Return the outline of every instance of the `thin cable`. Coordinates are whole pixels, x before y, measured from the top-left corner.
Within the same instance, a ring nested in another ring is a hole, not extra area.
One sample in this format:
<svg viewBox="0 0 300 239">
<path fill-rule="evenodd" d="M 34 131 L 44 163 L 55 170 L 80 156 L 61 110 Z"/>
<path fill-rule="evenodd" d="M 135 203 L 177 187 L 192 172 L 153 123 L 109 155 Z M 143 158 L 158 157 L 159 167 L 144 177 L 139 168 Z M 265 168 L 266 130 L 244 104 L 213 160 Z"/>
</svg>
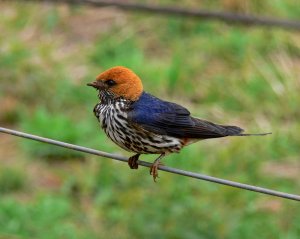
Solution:
<svg viewBox="0 0 300 239">
<path fill-rule="evenodd" d="M 191 17 L 198 18 L 204 20 L 208 20 L 221 21 L 233 24 L 248 25 L 246 26 L 254 25 L 258 25 L 266 27 L 279 27 L 294 30 L 300 30 L 300 21 L 294 20 L 280 19 L 268 17 L 248 15 L 229 12 L 208 11 L 201 9 L 189 9 L 177 7 L 169 6 L 161 6 L 149 4 L 140 3 L 123 1 L 124 0 L 32 0 L 30 1 L 41 2 L 66 3 L 71 4 L 82 4 L 89 5 L 95 7 L 112 6 L 120 8 L 124 10 L 133 11 L 139 11 L 148 12 L 156 14 L 171 15 L 178 16 Z"/>
<path fill-rule="evenodd" d="M 225 185 L 242 189 L 256 192 L 270 195 L 297 201 L 300 201 L 300 195 L 291 194 L 260 187 L 244 184 L 227 180 L 209 176 L 197 173 L 186 171 L 165 166 L 159 166 L 158 168 L 159 170 L 180 175 L 198 179 L 212 182 Z M 46 138 L 9 129 L 0 127 L 0 132 L 16 136 L 30 139 L 67 148 L 74 150 L 99 156 L 105 157 L 124 162 L 128 162 L 128 158 L 118 155 L 108 153 L 89 148 L 67 143 Z M 138 160 L 139 165 L 147 167 L 151 167 L 152 164 L 147 162 Z"/>
</svg>

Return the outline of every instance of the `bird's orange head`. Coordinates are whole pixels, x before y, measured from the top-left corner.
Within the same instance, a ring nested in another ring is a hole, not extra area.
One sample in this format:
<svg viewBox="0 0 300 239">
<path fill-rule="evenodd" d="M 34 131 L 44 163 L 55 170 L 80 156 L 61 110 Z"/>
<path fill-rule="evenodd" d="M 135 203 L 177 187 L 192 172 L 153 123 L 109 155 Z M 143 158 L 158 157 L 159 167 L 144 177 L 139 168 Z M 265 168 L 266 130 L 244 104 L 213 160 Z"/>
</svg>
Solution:
<svg viewBox="0 0 300 239">
<path fill-rule="evenodd" d="M 100 74 L 96 77 L 96 81 L 88 84 L 88 86 L 91 86 L 101 91 L 107 91 L 112 94 L 115 98 L 122 97 L 128 100 L 135 101 L 139 98 L 143 91 L 143 86 L 141 81 L 139 77 L 131 70 L 125 67 L 121 66 L 117 66 L 107 70 Z"/>
</svg>

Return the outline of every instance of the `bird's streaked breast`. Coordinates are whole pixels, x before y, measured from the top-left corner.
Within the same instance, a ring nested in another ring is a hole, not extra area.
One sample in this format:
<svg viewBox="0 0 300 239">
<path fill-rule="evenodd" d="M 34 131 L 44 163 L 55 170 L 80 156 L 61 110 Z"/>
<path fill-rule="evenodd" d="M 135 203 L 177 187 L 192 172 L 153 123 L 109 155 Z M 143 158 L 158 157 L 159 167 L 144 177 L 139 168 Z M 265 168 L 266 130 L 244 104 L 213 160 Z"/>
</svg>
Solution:
<svg viewBox="0 0 300 239">
<path fill-rule="evenodd" d="M 94 111 L 95 115 L 98 119 L 102 128 L 110 139 L 125 150 L 132 151 L 138 153 L 157 153 L 178 152 L 185 144 L 184 140 L 169 136 L 165 135 L 159 135 L 145 130 L 137 125 L 128 122 L 127 118 L 128 102 L 123 99 L 119 99 L 121 100 L 103 103 L 99 103 L 95 106 Z"/>
</svg>

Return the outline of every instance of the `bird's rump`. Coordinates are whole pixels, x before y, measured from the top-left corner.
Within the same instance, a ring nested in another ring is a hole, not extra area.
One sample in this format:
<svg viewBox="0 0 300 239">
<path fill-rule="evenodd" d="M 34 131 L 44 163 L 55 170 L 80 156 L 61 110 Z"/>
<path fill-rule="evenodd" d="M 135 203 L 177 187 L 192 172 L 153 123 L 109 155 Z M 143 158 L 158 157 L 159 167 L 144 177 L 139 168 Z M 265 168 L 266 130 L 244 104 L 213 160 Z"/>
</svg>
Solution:
<svg viewBox="0 0 300 239">
<path fill-rule="evenodd" d="M 151 95 L 144 92 L 138 101 L 134 102 L 128 112 L 128 120 L 134 124 L 138 124 L 146 130 L 157 134 L 170 136 L 180 138 L 188 138 L 203 139 L 223 137 L 231 135 L 239 135 L 243 130 L 236 126 L 230 126 L 218 125 L 208 121 L 196 118 L 190 116 L 190 112 L 185 108 L 177 104 L 161 100 Z"/>
</svg>

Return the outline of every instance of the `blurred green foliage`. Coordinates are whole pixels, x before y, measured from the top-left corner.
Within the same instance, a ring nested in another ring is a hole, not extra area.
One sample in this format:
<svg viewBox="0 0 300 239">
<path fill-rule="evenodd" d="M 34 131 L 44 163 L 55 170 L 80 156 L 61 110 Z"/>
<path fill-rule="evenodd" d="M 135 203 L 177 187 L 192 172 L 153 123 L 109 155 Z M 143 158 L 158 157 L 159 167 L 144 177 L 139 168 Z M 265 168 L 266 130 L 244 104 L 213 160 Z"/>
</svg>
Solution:
<svg viewBox="0 0 300 239">
<path fill-rule="evenodd" d="M 4 167 L 6 168 L 1 168 L 0 175 L 0 195 L 3 193 L 5 193 L 17 191 L 22 189 L 23 187 L 24 189 L 26 179 L 25 178 L 24 171 L 23 173 L 20 169 L 10 168 Z"/>
<path fill-rule="evenodd" d="M 35 132 L 46 137 L 51 139 L 55 138 L 58 140 L 71 143 L 76 144 L 80 143 L 80 137 L 83 132 L 83 128 L 79 124 L 75 124 L 68 118 L 63 115 L 56 115 L 48 113 L 44 108 L 40 109 L 38 108 L 35 112 L 30 114 L 30 116 L 25 114 L 24 118 L 20 120 L 21 122 L 20 126 L 24 131 L 29 132 Z M 53 150 L 53 148 L 46 144 L 41 144 L 38 142 L 29 140 L 23 141 L 24 149 L 33 156 L 49 158 L 71 157 L 75 157 L 81 155 L 76 151 L 67 151 L 64 149 L 59 147 Z"/>
<path fill-rule="evenodd" d="M 62 5 L 5 2 L 0 4 L 0 76 L 0 123 L 30 133 L 115 153 L 130 155 L 111 143 L 100 129 L 92 111 L 98 101 L 96 91 L 85 86 L 87 82 L 93 81 L 99 72 L 116 65 L 122 65 L 132 68 L 143 80 L 145 90 L 160 97 L 186 105 L 194 115 L 224 124 L 237 124 L 251 132 L 273 131 L 272 136 L 207 140 L 187 147 L 179 154 L 170 155 L 163 161 L 166 165 L 297 194 L 300 189 L 300 133 L 299 89 L 300 33 L 268 28 L 231 26 L 223 23 L 138 13 L 126 13 L 112 8 L 101 8 L 97 9 Z M 95 157 L 81 154 L 54 146 L 0 135 L 0 238 L 153 238 L 271 238 L 298 239 L 300 234 L 300 208 L 297 203 L 160 172 L 159 183 L 153 183 L 147 169 L 129 170 L 128 166 L 108 159 Z M 181 1 L 180 5 L 184 6 L 295 18 L 300 16 L 296 1 L 247 1 L 229 0 L 197 2 L 193 1 Z M 155 156 L 142 156 L 143 160 L 153 161 Z M 170 0 L 160 0 L 160 4 L 175 4 Z"/>
</svg>

